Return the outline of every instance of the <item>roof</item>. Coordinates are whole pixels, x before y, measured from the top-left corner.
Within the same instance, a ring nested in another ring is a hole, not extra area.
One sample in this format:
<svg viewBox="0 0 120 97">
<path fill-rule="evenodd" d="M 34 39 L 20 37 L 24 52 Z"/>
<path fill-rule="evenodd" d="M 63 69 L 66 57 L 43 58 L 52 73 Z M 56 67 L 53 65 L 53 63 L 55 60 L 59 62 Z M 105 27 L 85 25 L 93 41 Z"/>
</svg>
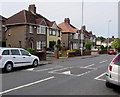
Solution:
<svg viewBox="0 0 120 97">
<path fill-rule="evenodd" d="M 62 32 L 71 32 L 75 33 L 79 30 L 72 25 L 65 22 L 63 22 L 57 26 L 62 29 Z"/>
<path fill-rule="evenodd" d="M 109 38 L 109 43 L 113 42 L 115 38 Z M 103 42 L 104 43 L 108 43 L 108 38 Z"/>
<path fill-rule="evenodd" d="M 45 21 L 47 25 L 45 26 L 52 27 L 53 23 L 53 22 L 50 21 L 46 18 L 39 14 L 33 14 L 32 12 L 25 10 L 23 10 L 19 12 L 8 18 L 7 22 L 6 20 L 6 25 L 17 24 L 34 24 L 38 25 L 44 20 Z"/>
<path fill-rule="evenodd" d="M 1 15 L 0 16 L 1 21 L 2 20 L 6 20 L 6 18 Z"/>
</svg>

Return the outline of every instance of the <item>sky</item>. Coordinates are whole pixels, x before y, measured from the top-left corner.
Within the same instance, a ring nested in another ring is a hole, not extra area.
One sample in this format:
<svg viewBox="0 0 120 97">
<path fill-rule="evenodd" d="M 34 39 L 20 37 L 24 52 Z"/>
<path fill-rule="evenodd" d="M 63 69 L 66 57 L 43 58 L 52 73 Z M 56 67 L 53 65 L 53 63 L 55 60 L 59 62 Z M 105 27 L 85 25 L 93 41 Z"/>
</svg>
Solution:
<svg viewBox="0 0 120 97">
<path fill-rule="evenodd" d="M 56 21 L 57 24 L 59 24 L 64 21 L 64 18 L 70 18 L 70 20 L 71 24 L 75 26 L 76 28 L 80 29 L 82 25 L 82 5 L 81 1 L 83 0 L 49 0 L 49 3 L 48 0 L 19 0 L 21 1 L 15 0 L 1 0 L 0 3 L 0 15 L 1 15 L 7 18 L 13 15 L 22 10 L 28 10 L 28 6 L 31 4 L 35 4 L 37 9 L 37 13 L 38 13 L 44 16 L 51 21 Z M 111 20 L 110 25 L 109 33 L 109 37 L 115 36 L 116 37 L 118 37 L 118 1 L 120 0 L 84 0 L 84 25 L 86 25 L 87 31 L 91 31 L 97 36 L 99 36 L 108 37 L 108 21 Z"/>
</svg>

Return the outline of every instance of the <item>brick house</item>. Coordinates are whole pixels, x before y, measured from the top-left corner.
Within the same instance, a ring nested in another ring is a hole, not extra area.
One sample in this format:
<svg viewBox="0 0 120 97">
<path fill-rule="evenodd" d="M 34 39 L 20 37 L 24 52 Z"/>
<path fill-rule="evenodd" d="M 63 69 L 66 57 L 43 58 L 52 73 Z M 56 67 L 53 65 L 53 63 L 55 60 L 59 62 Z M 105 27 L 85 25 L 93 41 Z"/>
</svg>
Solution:
<svg viewBox="0 0 120 97">
<path fill-rule="evenodd" d="M 27 12 L 27 10 L 23 10 L 19 12 L 8 18 L 8 20 L 6 22 L 7 31 L 6 32 L 6 45 L 9 47 L 21 47 L 26 49 L 27 48 L 33 48 L 37 50 L 41 50 L 43 47 L 47 47 L 47 35 L 49 30 L 47 29 L 54 29 L 50 27 L 52 27 L 51 24 L 53 23 L 41 15 L 36 13 L 36 8 L 34 4 L 33 5 L 29 5 L 28 10 Z"/>
<path fill-rule="evenodd" d="M 83 32 L 83 46 L 85 46 L 85 43 L 88 42 L 92 42 L 92 48 L 95 48 L 96 44 L 96 39 L 97 39 L 95 35 L 93 35 L 92 31 L 88 32 L 86 29 L 86 26 L 82 26 Z M 81 34 L 81 30 L 79 30 L 80 35 Z M 80 40 L 80 42 L 81 42 L 81 41 Z"/>
<path fill-rule="evenodd" d="M 0 15 L 0 47 L 6 46 L 5 45 L 5 24 L 6 18 Z"/>
<path fill-rule="evenodd" d="M 70 19 L 69 18 L 65 18 L 64 21 L 65 22 L 63 22 L 58 25 L 60 29 L 61 27 L 62 31 L 62 45 L 64 49 L 70 49 L 68 50 L 77 49 L 79 48 L 79 42 L 80 42 L 79 38 L 80 40 L 79 36 L 78 29 L 72 25 L 70 23 Z"/>
</svg>

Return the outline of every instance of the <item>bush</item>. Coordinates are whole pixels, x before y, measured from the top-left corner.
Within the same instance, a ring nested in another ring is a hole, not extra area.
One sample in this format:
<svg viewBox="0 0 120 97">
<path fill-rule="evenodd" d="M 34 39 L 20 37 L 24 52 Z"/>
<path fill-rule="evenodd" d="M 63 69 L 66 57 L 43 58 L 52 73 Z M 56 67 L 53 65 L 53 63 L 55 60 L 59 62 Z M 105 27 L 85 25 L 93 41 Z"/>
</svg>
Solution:
<svg viewBox="0 0 120 97">
<path fill-rule="evenodd" d="M 87 42 L 86 44 L 85 42 L 85 47 L 87 51 L 90 51 L 92 46 L 92 42 Z"/>
<path fill-rule="evenodd" d="M 81 49 L 75 49 L 74 51 L 77 53 L 81 53 Z"/>
<path fill-rule="evenodd" d="M 36 49 L 31 48 L 27 48 L 27 51 L 31 53 L 36 51 L 34 50 Z"/>
<path fill-rule="evenodd" d="M 75 52 L 75 50 L 67 50 L 67 53 L 71 52 Z"/>
</svg>

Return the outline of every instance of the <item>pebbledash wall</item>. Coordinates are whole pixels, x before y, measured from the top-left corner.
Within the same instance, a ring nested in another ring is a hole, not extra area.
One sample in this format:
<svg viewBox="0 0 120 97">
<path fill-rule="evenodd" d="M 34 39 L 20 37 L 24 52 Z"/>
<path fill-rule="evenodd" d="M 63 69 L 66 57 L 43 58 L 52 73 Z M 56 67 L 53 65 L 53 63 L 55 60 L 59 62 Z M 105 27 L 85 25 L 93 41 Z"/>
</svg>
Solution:
<svg viewBox="0 0 120 97">
<path fill-rule="evenodd" d="M 118 3 L 118 36 L 120 39 L 120 0 Z"/>
</svg>

